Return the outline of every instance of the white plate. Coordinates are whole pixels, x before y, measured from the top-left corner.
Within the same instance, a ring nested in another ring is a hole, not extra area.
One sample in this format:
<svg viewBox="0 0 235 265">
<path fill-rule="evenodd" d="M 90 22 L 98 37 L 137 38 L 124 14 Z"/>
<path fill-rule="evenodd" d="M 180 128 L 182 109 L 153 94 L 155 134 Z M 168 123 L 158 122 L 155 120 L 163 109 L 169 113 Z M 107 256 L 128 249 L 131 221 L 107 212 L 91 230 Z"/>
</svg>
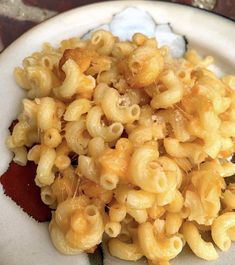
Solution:
<svg viewBox="0 0 235 265">
<path fill-rule="evenodd" d="M 107 23 L 111 20 L 113 14 L 118 12 L 128 6 L 137 6 L 149 12 L 158 23 L 165 23 L 170 22 L 174 30 L 178 33 L 186 36 L 191 47 L 195 48 L 203 54 L 209 54 L 215 57 L 217 66 L 225 72 L 229 74 L 235 73 L 235 23 L 227 19 L 191 7 L 163 2 L 133 1 L 117 1 L 95 4 L 75 9 L 55 17 L 37 26 L 22 36 L 7 48 L 0 56 L 0 111 L 1 115 L 0 136 L 0 151 L 1 155 L 0 166 L 0 173 L 3 173 L 11 159 L 11 155 L 4 145 L 4 140 L 7 134 L 7 129 L 12 120 L 16 117 L 19 110 L 20 102 L 23 92 L 18 88 L 13 79 L 12 72 L 15 66 L 20 65 L 23 58 L 35 51 L 40 50 L 42 42 L 50 42 L 55 45 L 61 40 L 72 36 L 81 35 L 100 24 Z M 60 255 L 52 246 L 48 235 L 47 224 L 39 224 L 22 211 L 16 204 L 3 194 L 2 188 L 0 184 L 0 265 L 62 265 L 66 264 L 75 265 L 85 265 L 89 263 L 86 255 L 67 257 Z M 220 259 L 209 264 L 218 264 L 229 265 L 234 264 L 235 256 L 235 244 L 228 253 L 220 253 Z M 203 264 L 205 262 L 190 254 L 181 254 L 173 264 Z"/>
</svg>

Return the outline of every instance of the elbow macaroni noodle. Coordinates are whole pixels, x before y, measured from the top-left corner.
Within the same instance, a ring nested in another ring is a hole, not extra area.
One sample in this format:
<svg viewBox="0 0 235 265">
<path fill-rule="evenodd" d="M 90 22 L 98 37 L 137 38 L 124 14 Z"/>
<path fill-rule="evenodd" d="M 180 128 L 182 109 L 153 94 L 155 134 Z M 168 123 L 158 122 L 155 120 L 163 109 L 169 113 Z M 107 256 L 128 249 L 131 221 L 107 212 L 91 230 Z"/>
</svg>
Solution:
<svg viewBox="0 0 235 265">
<path fill-rule="evenodd" d="M 222 251 L 227 251 L 235 237 L 235 184 L 223 180 L 235 174 L 235 166 L 226 159 L 234 153 L 235 121 L 235 93 L 232 88 L 235 76 L 226 76 L 220 79 L 207 68 L 214 59 L 209 56 L 203 59 L 194 51 L 188 51 L 183 59 L 172 59 L 166 48 L 159 48 L 156 41 L 136 32 L 131 41 L 122 42 L 106 30 L 100 30 L 93 33 L 90 39 L 85 41 L 75 38 L 62 41 L 59 48 L 55 49 L 48 44 L 42 50 L 24 59 L 22 67 L 17 67 L 14 72 L 15 80 L 27 93 L 27 98 L 23 100 L 21 113 L 11 134 L 5 142 L 14 155 L 13 161 L 25 167 L 28 159 L 38 165 L 34 183 L 41 188 L 41 200 L 54 210 L 49 227 L 50 236 L 55 247 L 63 254 L 74 255 L 84 251 L 91 253 L 101 241 L 104 233 L 109 237 L 108 248 L 112 255 L 121 259 L 135 261 L 145 256 L 151 264 L 167 264 L 180 253 L 186 241 L 194 254 L 203 259 L 211 261 L 219 257 L 212 242 L 205 242 L 200 233 L 203 227 L 211 233 L 214 242 Z"/>
</svg>

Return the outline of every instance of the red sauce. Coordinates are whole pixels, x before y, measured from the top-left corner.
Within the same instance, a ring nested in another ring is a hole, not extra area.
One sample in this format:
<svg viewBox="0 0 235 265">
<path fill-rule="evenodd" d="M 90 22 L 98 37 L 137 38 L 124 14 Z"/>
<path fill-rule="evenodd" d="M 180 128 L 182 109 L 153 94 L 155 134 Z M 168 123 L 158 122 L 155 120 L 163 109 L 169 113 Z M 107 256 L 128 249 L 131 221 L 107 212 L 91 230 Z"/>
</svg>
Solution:
<svg viewBox="0 0 235 265">
<path fill-rule="evenodd" d="M 0 178 L 0 183 L 4 186 L 5 194 L 8 196 L 14 201 L 29 215 L 39 222 L 43 222 L 51 220 L 51 211 L 49 207 L 44 204 L 41 200 L 40 193 L 40 188 L 36 186 L 34 180 L 36 172 L 36 166 L 33 162 L 29 162 L 25 167 L 20 166 L 13 162 L 12 161 L 6 173 L 3 174 Z"/>
</svg>

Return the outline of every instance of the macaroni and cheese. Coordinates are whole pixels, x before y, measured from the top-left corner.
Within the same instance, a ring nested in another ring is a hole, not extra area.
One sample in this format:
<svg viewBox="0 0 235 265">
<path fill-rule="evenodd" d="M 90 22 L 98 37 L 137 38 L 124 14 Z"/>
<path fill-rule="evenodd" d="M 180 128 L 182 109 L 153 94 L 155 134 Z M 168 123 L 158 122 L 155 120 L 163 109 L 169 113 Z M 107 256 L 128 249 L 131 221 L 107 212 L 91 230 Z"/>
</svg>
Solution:
<svg viewBox="0 0 235 265">
<path fill-rule="evenodd" d="M 235 173 L 235 165 L 227 159 L 234 153 L 235 121 L 235 92 L 232 88 L 231 82 L 235 77 L 229 76 L 219 78 L 207 68 L 213 61 L 212 57 L 201 58 L 195 51 L 188 51 L 184 58 L 174 59 L 170 56 L 167 47 L 158 47 L 157 41 L 137 32 L 130 41 L 123 42 L 106 30 L 97 30 L 87 41 L 75 38 L 60 42 L 58 49 L 45 44 L 41 52 L 37 52 L 24 59 L 22 66 L 15 69 L 14 74 L 16 81 L 27 93 L 27 98 L 22 100 L 22 109 L 12 133 L 6 140 L 8 147 L 15 154 L 13 160 L 20 165 L 26 165 L 28 159 L 38 165 L 35 180 L 36 185 L 40 187 L 42 201 L 51 207 L 53 213 L 49 228 L 51 239 L 55 247 L 63 254 L 74 255 L 84 251 L 92 254 L 105 233 L 109 237 L 108 247 L 111 254 L 122 259 L 135 261 L 145 256 L 151 264 L 166 264 L 181 252 L 186 242 L 196 256 L 206 260 L 213 260 L 219 257 L 215 245 L 226 252 L 235 238 L 235 189 L 233 183 L 228 184 L 229 177 Z M 213 242 L 207 242 L 200 236 L 205 229 L 211 233 Z"/>
</svg>

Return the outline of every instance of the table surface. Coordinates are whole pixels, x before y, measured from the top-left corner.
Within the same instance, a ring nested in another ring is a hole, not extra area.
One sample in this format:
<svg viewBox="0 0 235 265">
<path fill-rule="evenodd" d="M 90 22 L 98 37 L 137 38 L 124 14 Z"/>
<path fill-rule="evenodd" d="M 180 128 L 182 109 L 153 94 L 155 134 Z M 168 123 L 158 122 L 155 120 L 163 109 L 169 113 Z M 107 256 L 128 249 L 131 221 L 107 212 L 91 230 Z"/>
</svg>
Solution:
<svg viewBox="0 0 235 265">
<path fill-rule="evenodd" d="M 6 47 L 26 31 L 34 26 L 39 23 L 46 19 L 64 11 L 83 5 L 102 1 L 88 0 L 0 0 L 0 51 Z M 215 5 L 212 11 L 216 13 L 220 14 L 235 20 L 235 0 L 217 0 Z M 198 5 L 203 6 L 199 3 L 213 2 L 213 0 L 169 0 L 168 2 L 184 3 L 190 5 Z"/>
</svg>

